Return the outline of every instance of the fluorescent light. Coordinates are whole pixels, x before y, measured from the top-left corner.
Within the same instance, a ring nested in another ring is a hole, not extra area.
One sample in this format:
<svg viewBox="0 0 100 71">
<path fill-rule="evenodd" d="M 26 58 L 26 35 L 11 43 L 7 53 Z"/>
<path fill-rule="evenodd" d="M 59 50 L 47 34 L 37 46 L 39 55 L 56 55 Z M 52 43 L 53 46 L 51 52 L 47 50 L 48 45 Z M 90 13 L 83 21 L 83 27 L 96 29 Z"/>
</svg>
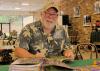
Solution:
<svg viewBox="0 0 100 71">
<path fill-rule="evenodd" d="M 25 6 L 29 6 L 29 3 L 22 3 L 21 5 Z"/>
<path fill-rule="evenodd" d="M 22 8 L 16 7 L 15 10 L 20 10 Z"/>
</svg>

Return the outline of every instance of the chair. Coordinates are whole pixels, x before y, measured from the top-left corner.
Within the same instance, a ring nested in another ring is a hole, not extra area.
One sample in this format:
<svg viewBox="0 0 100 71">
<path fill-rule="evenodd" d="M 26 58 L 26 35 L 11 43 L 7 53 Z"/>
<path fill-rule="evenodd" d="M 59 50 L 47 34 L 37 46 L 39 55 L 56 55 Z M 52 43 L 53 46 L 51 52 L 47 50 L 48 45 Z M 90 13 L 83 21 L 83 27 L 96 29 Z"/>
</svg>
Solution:
<svg viewBox="0 0 100 71">
<path fill-rule="evenodd" d="M 83 57 L 87 57 L 85 56 L 89 55 L 90 52 L 90 59 L 93 59 L 94 54 L 92 53 L 95 53 L 95 57 L 98 58 L 98 53 L 97 49 L 95 45 L 91 43 L 80 43 L 82 44 L 78 44 L 76 49 L 75 52 L 75 59 L 77 60 L 82 59 L 80 60 L 86 59 Z M 86 52 L 86 53 L 85 54 L 85 52 Z"/>
<path fill-rule="evenodd" d="M 78 44 L 79 39 L 78 35 L 78 31 L 74 30 L 72 30 L 69 32 L 69 36 L 71 40 L 71 44 L 75 44 L 74 45 Z"/>
</svg>

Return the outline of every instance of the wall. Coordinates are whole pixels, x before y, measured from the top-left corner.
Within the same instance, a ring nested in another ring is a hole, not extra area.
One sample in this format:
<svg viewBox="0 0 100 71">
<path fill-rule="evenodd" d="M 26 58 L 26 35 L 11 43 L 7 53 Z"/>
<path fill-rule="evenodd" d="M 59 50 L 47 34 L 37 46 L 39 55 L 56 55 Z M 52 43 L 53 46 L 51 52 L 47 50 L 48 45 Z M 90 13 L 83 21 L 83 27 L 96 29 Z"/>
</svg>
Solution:
<svg viewBox="0 0 100 71">
<path fill-rule="evenodd" d="M 65 14 L 69 15 L 72 22 L 72 25 L 74 29 L 78 30 L 79 34 L 79 40 L 80 38 L 79 42 L 84 43 L 89 43 L 90 39 L 88 38 L 90 38 L 90 34 L 92 30 L 92 26 L 95 24 L 96 20 L 100 20 L 100 14 L 95 14 L 94 9 L 94 2 L 97 0 L 62 0 L 60 7 L 60 10 L 63 11 L 64 14 L 67 15 Z M 90 24 L 89 22 L 90 26 L 83 26 L 83 22 L 84 18 L 83 20 L 84 15 L 90 15 L 91 17 L 91 21 Z M 80 17 L 74 17 L 74 9 L 72 9 L 76 6 L 80 6 Z"/>
<path fill-rule="evenodd" d="M 18 31 L 17 32 L 17 34 L 19 34 L 23 26 L 23 16 L 17 16 L 17 18 L 13 19 L 12 18 L 11 25 L 11 32 L 14 30 Z"/>
</svg>

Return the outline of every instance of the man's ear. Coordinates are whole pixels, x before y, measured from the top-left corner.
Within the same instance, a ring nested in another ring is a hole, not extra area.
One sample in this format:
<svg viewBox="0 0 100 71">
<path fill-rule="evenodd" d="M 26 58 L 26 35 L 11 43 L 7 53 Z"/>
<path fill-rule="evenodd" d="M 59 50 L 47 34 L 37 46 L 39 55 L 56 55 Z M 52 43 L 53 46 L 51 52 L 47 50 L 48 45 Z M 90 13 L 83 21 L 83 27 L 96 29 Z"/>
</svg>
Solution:
<svg viewBox="0 0 100 71">
<path fill-rule="evenodd" d="M 43 12 L 45 11 L 41 12 L 41 18 L 42 20 L 45 19 L 45 12 Z"/>
<path fill-rule="evenodd" d="M 45 12 L 43 10 L 41 13 L 41 16 L 44 16 L 45 14 Z"/>
<path fill-rule="evenodd" d="M 40 13 L 41 17 L 41 21 L 44 21 L 45 19 L 45 12 L 43 11 Z"/>
</svg>

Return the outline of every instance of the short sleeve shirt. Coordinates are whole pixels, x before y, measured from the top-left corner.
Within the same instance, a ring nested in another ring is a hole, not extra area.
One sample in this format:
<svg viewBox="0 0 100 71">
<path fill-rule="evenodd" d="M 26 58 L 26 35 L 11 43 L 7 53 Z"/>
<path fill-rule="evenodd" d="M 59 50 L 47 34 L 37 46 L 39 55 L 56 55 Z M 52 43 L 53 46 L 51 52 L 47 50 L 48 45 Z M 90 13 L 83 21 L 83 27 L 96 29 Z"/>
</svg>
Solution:
<svg viewBox="0 0 100 71">
<path fill-rule="evenodd" d="M 56 56 L 54 55 L 60 55 L 62 51 L 62 50 L 66 49 L 66 44 L 67 46 L 70 45 L 70 42 L 68 38 L 67 39 L 67 34 L 62 26 L 60 26 L 56 25 L 49 36 L 45 33 L 43 31 L 42 23 L 39 21 L 37 21 L 37 22 L 26 25 L 22 30 L 19 36 L 19 45 L 20 47 L 25 49 L 27 50 L 31 53 L 36 54 L 38 52 L 44 52 L 44 51 L 41 50 L 45 50 L 45 52 L 45 53 L 47 56 L 52 55 Z"/>
</svg>

